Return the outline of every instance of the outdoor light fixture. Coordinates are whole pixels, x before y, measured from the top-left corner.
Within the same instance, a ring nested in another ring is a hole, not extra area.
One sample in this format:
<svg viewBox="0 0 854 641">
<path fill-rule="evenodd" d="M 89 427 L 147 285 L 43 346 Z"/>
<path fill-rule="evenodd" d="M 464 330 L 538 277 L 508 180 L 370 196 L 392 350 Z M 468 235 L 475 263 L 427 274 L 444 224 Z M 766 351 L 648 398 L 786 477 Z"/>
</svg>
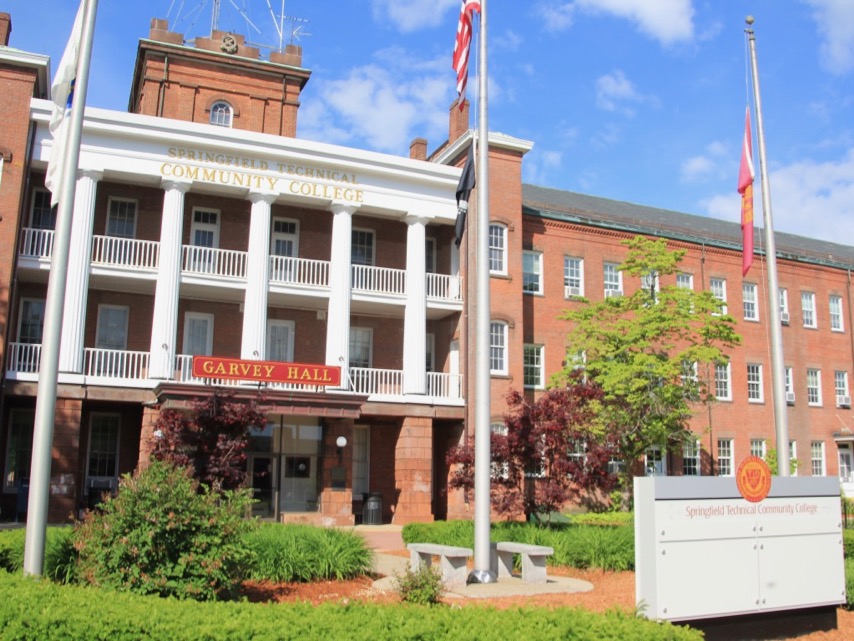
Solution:
<svg viewBox="0 0 854 641">
<path fill-rule="evenodd" d="M 342 435 L 337 437 L 336 442 L 339 465 L 341 464 L 343 449 L 347 445 L 347 441 L 346 437 Z"/>
</svg>

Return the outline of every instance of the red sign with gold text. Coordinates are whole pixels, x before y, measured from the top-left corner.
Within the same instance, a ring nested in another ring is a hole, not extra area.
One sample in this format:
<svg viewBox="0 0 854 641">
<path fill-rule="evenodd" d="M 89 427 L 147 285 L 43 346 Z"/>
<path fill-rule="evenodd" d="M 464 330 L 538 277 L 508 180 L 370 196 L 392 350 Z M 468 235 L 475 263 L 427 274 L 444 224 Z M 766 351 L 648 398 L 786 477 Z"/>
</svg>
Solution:
<svg viewBox="0 0 854 641">
<path fill-rule="evenodd" d="M 273 383 L 289 383 L 319 386 L 339 386 L 341 378 L 341 367 L 332 366 L 286 362 L 246 360 L 195 355 L 192 361 L 193 376 L 199 378 L 216 378 L 238 380 L 249 380 Z"/>
<path fill-rule="evenodd" d="M 747 456 L 740 464 L 736 473 L 736 481 L 739 492 L 748 502 L 760 502 L 766 498 L 770 490 L 772 479 L 771 471 L 766 462 L 757 456 Z"/>
</svg>

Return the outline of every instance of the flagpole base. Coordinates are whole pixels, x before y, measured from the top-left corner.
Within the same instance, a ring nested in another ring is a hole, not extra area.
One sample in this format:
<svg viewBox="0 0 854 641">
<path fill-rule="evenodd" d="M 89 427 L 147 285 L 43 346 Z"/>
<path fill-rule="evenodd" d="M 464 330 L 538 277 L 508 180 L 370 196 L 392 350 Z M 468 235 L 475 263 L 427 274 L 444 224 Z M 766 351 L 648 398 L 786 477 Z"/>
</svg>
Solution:
<svg viewBox="0 0 854 641">
<path fill-rule="evenodd" d="M 489 570 L 472 570 L 468 576 L 466 583 L 469 584 L 489 584 L 497 582 L 497 577 L 495 573 Z"/>
</svg>

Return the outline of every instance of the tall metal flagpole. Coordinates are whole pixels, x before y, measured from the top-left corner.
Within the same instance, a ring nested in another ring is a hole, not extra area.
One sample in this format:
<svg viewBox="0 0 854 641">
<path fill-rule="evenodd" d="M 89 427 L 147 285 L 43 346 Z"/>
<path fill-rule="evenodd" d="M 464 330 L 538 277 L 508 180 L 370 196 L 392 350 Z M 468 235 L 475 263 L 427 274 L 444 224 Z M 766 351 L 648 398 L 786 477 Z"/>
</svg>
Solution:
<svg viewBox="0 0 854 641">
<path fill-rule="evenodd" d="M 43 572 L 55 413 L 55 405 L 57 397 L 59 352 L 70 244 L 70 237 L 81 135 L 97 6 L 97 0 L 84 0 L 85 6 L 79 60 L 69 121 L 65 125 L 68 129 L 63 152 L 64 158 L 50 275 L 48 283 L 34 427 L 23 572 L 26 575 L 42 576 Z"/>
<path fill-rule="evenodd" d="M 488 252 L 489 222 L 488 124 L 487 93 L 488 76 L 487 69 L 487 0 L 480 0 L 480 34 L 478 60 L 479 98 L 477 160 L 477 226 L 476 269 L 477 275 L 475 356 L 475 470 L 474 567 L 468 578 L 468 583 L 491 583 L 496 581 L 495 573 L 491 569 L 490 530 L 490 484 L 491 460 L 490 445 L 491 433 L 490 358 L 489 347 L 490 327 L 489 256 Z"/>
<path fill-rule="evenodd" d="M 755 38 L 752 26 L 754 18 L 748 15 L 746 22 L 748 26 L 745 30 L 748 37 L 753 83 L 760 166 L 761 191 L 762 195 L 766 254 L 768 289 L 768 301 L 771 337 L 772 384 L 778 468 L 778 475 L 790 476 L 790 462 L 789 435 L 787 421 L 787 407 L 785 399 L 785 370 L 780 312 L 775 240 L 773 227 L 770 188 L 767 169 L 758 69 L 755 48 Z"/>
</svg>

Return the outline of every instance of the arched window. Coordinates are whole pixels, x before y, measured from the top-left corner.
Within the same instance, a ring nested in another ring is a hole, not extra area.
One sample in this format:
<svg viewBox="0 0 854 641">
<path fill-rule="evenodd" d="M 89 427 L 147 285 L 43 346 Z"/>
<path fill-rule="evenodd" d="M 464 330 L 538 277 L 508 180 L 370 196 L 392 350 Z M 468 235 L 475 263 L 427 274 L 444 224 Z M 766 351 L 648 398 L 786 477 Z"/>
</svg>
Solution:
<svg viewBox="0 0 854 641">
<path fill-rule="evenodd" d="M 227 127 L 231 128 L 232 124 L 233 110 L 230 104 L 224 101 L 217 101 L 211 106 L 210 113 L 210 123 L 213 125 Z"/>
</svg>

